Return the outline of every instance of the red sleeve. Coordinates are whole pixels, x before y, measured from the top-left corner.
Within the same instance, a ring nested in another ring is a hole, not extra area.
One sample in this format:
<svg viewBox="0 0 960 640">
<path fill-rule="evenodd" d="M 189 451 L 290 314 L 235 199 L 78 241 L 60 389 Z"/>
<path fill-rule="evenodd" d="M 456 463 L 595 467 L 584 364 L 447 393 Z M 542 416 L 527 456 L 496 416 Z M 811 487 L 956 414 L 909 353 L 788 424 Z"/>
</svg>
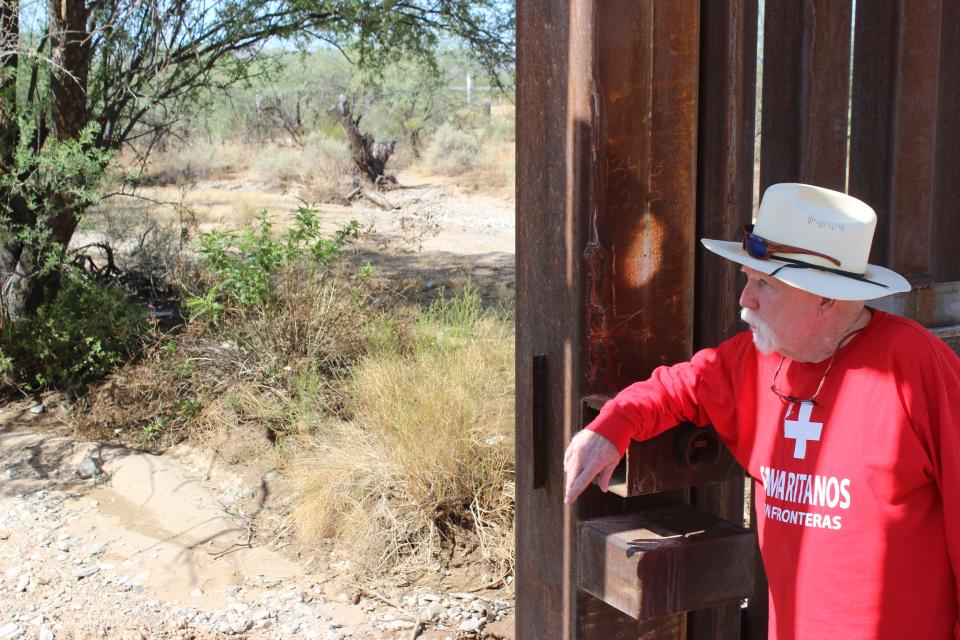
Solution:
<svg viewBox="0 0 960 640">
<path fill-rule="evenodd" d="M 700 426 L 712 422 L 720 434 L 735 437 L 732 432 L 735 420 L 734 372 L 743 372 L 747 354 L 756 354 L 748 331 L 737 335 L 716 348 L 705 349 L 696 353 L 690 361 L 656 368 L 648 380 L 632 384 L 604 405 L 597 417 L 587 428 L 603 436 L 615 445 L 623 455 L 632 439 L 643 440 L 651 438 L 684 421 Z"/>
</svg>

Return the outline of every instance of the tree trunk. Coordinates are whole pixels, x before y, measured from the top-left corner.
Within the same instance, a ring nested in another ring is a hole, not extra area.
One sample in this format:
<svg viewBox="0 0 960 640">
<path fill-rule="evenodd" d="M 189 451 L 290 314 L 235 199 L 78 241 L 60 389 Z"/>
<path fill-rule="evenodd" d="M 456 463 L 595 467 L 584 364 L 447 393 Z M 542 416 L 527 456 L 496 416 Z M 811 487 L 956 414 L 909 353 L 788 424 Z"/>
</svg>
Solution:
<svg viewBox="0 0 960 640">
<path fill-rule="evenodd" d="M 17 140 L 16 91 L 16 74 L 18 63 L 17 47 L 19 39 L 19 4 L 17 0 L 2 0 L 0 4 L 0 53 L 3 57 L 0 61 L 0 170 L 7 171 L 10 167 Z"/>
<path fill-rule="evenodd" d="M 387 182 L 396 182 L 395 178 L 385 175 L 385 165 L 395 148 L 395 141 L 381 142 L 376 142 L 372 136 L 361 131 L 359 127 L 360 117 L 354 118 L 350 104 L 345 96 L 341 95 L 337 103 L 330 109 L 330 113 L 339 121 L 347 137 L 352 157 L 355 167 L 364 178 L 377 185 Z"/>
<path fill-rule="evenodd" d="M 58 140 L 77 139 L 87 121 L 86 91 L 90 64 L 90 38 L 86 31 L 88 11 L 84 0 L 49 0 L 48 8 L 50 21 L 51 62 L 52 115 L 55 135 Z"/>
<path fill-rule="evenodd" d="M 51 72 L 53 130 L 57 141 L 77 140 L 88 120 L 86 94 L 90 64 L 90 37 L 86 31 L 88 15 L 86 0 L 49 0 L 51 51 L 54 66 Z M 67 246 L 78 224 L 78 208 L 66 194 L 60 193 L 54 199 L 57 213 L 50 221 L 55 242 L 63 247 Z"/>
<path fill-rule="evenodd" d="M 50 259 L 58 260 L 69 243 L 78 224 L 79 205 L 74 202 L 66 189 L 47 195 L 45 209 L 50 214 L 44 223 L 49 226 L 52 243 L 46 247 L 25 241 L 18 233 L 38 225 L 38 216 L 21 196 L 9 192 L 0 194 L 0 214 L 6 218 L 8 227 L 0 253 L 3 280 L 0 290 L 4 318 L 14 321 L 29 316 L 56 294 L 60 283 L 60 270 L 48 268 Z M 84 0 L 48 0 L 50 52 L 50 82 L 51 96 L 50 113 L 53 137 L 58 141 L 77 140 L 87 120 L 86 92 L 90 63 L 90 40 L 87 28 L 88 10 Z M 5 171 L 13 168 L 13 155 L 19 134 L 15 118 L 16 62 L 10 67 L 10 59 L 6 57 L 0 85 L 0 149 Z M 9 31 L 15 28 L 18 13 L 18 2 L 1 2 L 0 24 L 4 30 L 3 42 L 10 42 Z M 13 88 L 8 91 L 6 83 L 12 76 Z M 12 94 L 14 102 L 5 102 Z"/>
<path fill-rule="evenodd" d="M 422 141 L 420 135 L 421 129 L 417 128 L 410 131 L 409 134 L 409 141 L 414 158 L 418 160 L 422 158 Z"/>
<path fill-rule="evenodd" d="M 19 59 L 17 52 L 19 37 L 19 3 L 15 0 L 0 3 L 0 51 L 4 55 L 0 64 L 0 171 L 7 175 L 14 171 L 14 156 L 19 139 L 19 132 L 16 107 L 17 71 Z M 10 229 L 5 229 L 0 247 L 0 268 L 4 277 L 0 285 L 0 297 L 6 302 L 6 292 L 11 283 L 10 274 L 14 274 L 22 252 L 22 243 L 12 236 Z M 29 223 L 29 213 L 21 201 L 17 207 L 10 189 L 5 188 L 0 191 L 0 214 L 5 220 L 5 227 L 14 227 L 24 223 Z"/>
</svg>

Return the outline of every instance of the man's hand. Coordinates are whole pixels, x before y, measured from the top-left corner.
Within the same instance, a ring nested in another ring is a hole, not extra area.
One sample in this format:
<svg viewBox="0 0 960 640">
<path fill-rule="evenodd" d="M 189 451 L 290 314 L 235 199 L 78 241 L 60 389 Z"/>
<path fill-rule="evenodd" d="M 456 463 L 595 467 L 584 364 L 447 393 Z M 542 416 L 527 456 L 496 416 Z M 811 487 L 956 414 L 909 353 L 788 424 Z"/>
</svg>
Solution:
<svg viewBox="0 0 960 640">
<path fill-rule="evenodd" d="M 575 436 L 566 450 L 564 461 L 564 470 L 566 475 L 564 503 L 571 504 L 594 478 L 599 476 L 599 485 L 602 491 L 606 492 L 613 472 L 621 457 L 619 451 L 609 440 L 594 432 L 584 429 Z"/>
</svg>

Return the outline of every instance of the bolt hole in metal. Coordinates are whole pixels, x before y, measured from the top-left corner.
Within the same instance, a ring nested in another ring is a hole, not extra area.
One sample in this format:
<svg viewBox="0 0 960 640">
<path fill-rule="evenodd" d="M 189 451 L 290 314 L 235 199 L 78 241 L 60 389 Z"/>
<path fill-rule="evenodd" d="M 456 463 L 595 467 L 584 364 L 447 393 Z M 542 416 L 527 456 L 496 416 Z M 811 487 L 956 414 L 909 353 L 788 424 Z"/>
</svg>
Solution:
<svg viewBox="0 0 960 640">
<path fill-rule="evenodd" d="M 677 428 L 675 447 L 679 464 L 690 469 L 698 469 L 718 462 L 722 452 L 721 443 L 715 433 L 694 427 L 690 425 L 683 425 Z"/>
</svg>

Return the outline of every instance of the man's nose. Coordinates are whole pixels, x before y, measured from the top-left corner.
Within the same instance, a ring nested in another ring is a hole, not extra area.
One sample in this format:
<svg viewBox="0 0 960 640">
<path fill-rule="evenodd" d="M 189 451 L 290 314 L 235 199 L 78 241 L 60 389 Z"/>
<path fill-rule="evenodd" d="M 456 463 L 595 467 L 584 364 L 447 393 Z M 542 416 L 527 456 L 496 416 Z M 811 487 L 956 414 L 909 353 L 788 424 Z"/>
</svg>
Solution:
<svg viewBox="0 0 960 640">
<path fill-rule="evenodd" d="M 750 279 L 744 286 L 739 299 L 739 303 L 742 308 L 757 309 L 756 286 Z"/>
</svg>

